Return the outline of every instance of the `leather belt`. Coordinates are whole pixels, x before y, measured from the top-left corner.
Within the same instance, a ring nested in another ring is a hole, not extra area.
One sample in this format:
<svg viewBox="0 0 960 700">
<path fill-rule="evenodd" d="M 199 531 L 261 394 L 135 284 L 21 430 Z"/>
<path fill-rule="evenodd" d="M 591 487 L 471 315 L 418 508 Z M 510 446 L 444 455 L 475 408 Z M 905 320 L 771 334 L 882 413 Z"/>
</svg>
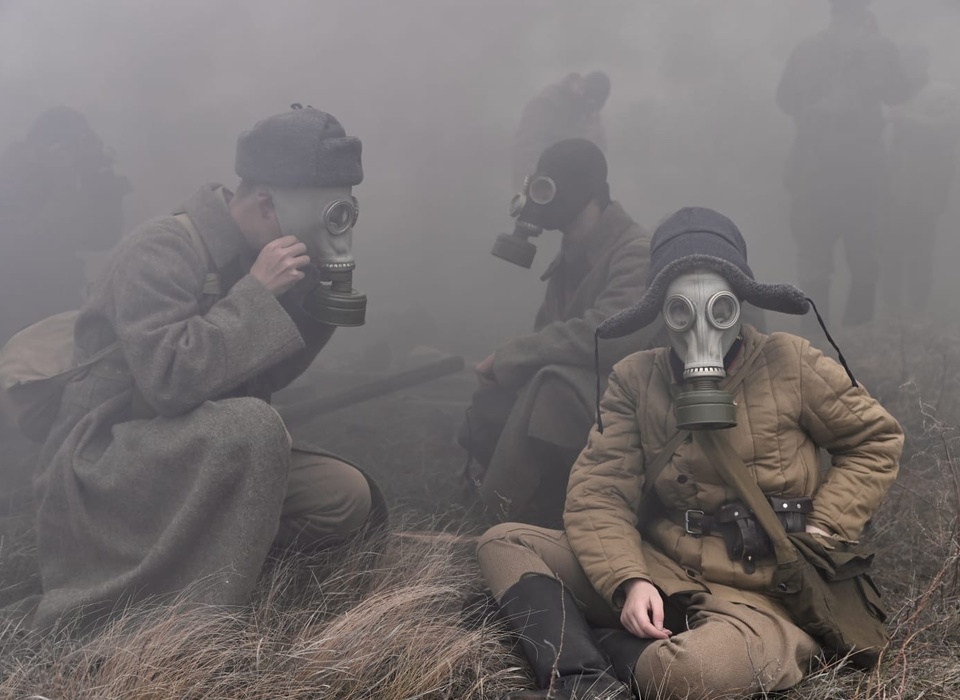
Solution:
<svg viewBox="0 0 960 700">
<path fill-rule="evenodd" d="M 724 538 L 728 554 L 732 560 L 740 560 L 746 573 L 754 573 L 757 560 L 774 556 L 772 542 L 749 508 L 741 501 L 733 501 L 724 504 L 713 514 L 700 510 L 670 511 L 670 519 L 683 527 L 686 534 L 696 537 L 718 535 Z M 767 497 L 786 532 L 803 532 L 806 527 L 806 515 L 814 510 L 812 498 Z"/>
</svg>

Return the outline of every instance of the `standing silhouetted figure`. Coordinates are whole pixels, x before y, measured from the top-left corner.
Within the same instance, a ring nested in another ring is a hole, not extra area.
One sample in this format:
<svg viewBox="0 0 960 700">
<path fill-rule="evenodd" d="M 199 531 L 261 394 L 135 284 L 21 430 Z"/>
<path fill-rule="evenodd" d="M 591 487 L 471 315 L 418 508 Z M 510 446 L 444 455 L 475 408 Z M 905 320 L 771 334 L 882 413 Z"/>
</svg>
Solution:
<svg viewBox="0 0 960 700">
<path fill-rule="evenodd" d="M 923 85 L 911 80 L 904 70 L 896 46 L 880 34 L 868 0 L 832 0 L 832 22 L 828 28 L 801 42 L 791 54 L 777 90 L 777 102 L 781 110 L 795 119 L 797 134 L 787 167 L 786 185 L 791 197 L 790 225 L 798 248 L 798 283 L 816 299 L 827 302 L 833 269 L 833 253 L 836 242 L 843 240 L 852 284 L 843 315 L 843 325 L 855 325 L 872 320 L 874 313 L 882 207 L 887 187 L 885 160 L 883 105 L 904 102 Z"/>
</svg>

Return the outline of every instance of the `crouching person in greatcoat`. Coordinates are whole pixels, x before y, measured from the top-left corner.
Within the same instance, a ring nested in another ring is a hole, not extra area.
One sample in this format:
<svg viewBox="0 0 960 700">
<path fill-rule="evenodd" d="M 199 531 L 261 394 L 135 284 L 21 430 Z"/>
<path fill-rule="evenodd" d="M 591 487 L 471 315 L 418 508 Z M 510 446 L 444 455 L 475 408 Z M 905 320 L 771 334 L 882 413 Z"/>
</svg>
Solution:
<svg viewBox="0 0 960 700">
<path fill-rule="evenodd" d="M 485 577 L 532 666 L 540 690 L 514 693 L 512 698 L 545 697 L 550 687 L 558 698 L 631 698 L 633 691 L 650 698 L 732 698 L 785 689 L 801 681 L 820 651 L 820 643 L 797 626 L 781 603 L 768 594 L 777 562 L 758 522 L 724 478 L 712 440 L 725 440 L 764 494 L 789 507 L 781 522 L 788 532 L 812 532 L 827 545 L 857 539 L 896 476 L 904 438 L 900 426 L 843 368 L 799 337 L 781 332 L 766 336 L 740 320 L 741 301 L 769 310 L 798 314 L 808 311 L 808 300 L 794 286 L 758 284 L 749 266 L 743 237 L 731 220 L 709 209 L 684 209 L 664 221 L 651 241 L 650 285 L 637 304 L 599 324 L 599 337 L 618 337 L 664 317 L 671 347 L 633 353 L 615 366 L 599 410 L 599 421 L 571 472 L 562 532 L 506 522 L 491 529 L 480 539 L 479 559 Z M 818 455 L 820 446 L 832 455 L 832 466 L 821 476 Z"/>
<path fill-rule="evenodd" d="M 149 221 L 121 241 L 83 306 L 75 326 L 76 359 L 81 362 L 115 343 L 117 349 L 66 386 L 59 414 L 43 447 L 38 487 L 37 543 L 43 590 L 33 621 L 41 629 L 78 616 L 85 625 L 126 604 L 181 596 L 191 603 L 245 604 L 271 548 L 307 550 L 346 541 L 382 512 L 380 492 L 358 469 L 315 448 L 293 444 L 280 416 L 269 404 L 270 395 L 300 375 L 329 340 L 336 326 L 362 324 L 365 298 L 350 289 L 350 239 L 358 208 L 350 188 L 362 181 L 361 146 L 331 114 L 296 105 L 294 110 L 264 119 L 238 139 L 235 169 L 241 180 L 235 194 L 218 184 L 201 186 L 177 214 Z"/>
</svg>

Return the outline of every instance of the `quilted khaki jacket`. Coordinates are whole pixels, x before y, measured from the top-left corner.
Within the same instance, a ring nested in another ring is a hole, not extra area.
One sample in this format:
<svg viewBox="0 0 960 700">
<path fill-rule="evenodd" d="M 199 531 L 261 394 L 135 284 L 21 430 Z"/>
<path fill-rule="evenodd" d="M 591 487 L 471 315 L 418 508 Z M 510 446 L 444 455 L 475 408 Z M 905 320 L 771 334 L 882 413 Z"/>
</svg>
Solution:
<svg viewBox="0 0 960 700">
<path fill-rule="evenodd" d="M 603 434 L 595 427 L 571 474 L 564 519 L 571 546 L 596 589 L 616 606 L 622 604 L 617 589 L 631 577 L 653 581 L 666 595 L 707 590 L 728 600 L 787 614 L 762 592 L 770 586 L 775 560 L 759 561 L 756 571 L 748 575 L 739 562 L 730 560 L 721 536 L 689 536 L 678 522 L 687 508 L 713 513 L 725 502 L 739 498 L 733 489 L 726 485 L 695 438 L 682 442 L 652 486 L 664 508 L 639 531 L 637 510 L 649 465 L 677 430 L 670 391 L 677 389 L 669 363 L 669 348 L 633 353 L 615 366 L 602 404 Z M 762 337 L 767 340 L 735 396 L 738 424 L 724 435 L 767 495 L 814 497 L 814 510 L 807 521 L 848 540 L 856 540 L 896 477 L 904 436 L 898 423 L 863 387 L 854 387 L 842 367 L 799 337 L 781 332 L 766 336 L 745 324 L 741 351 L 728 370 L 732 376 Z M 831 466 L 822 476 L 817 446 L 831 453 Z"/>
</svg>

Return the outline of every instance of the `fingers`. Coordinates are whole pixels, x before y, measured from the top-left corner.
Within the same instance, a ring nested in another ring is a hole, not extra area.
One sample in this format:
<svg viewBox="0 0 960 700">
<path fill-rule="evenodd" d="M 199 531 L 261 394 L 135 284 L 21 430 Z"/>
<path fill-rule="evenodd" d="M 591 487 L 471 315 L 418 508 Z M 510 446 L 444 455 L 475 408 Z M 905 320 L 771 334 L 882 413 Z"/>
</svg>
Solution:
<svg viewBox="0 0 960 700">
<path fill-rule="evenodd" d="M 621 616 L 621 622 L 627 630 L 639 638 L 658 639 L 665 639 L 671 636 L 671 632 L 655 625 L 646 613 L 627 612 L 625 609 Z"/>
<path fill-rule="evenodd" d="M 650 600 L 651 616 L 651 621 L 656 629 L 663 630 L 664 618 L 664 610 L 662 597 L 658 596 Z"/>
<path fill-rule="evenodd" d="M 296 255 L 301 255 L 305 253 L 307 249 L 306 245 L 295 236 L 283 236 L 273 240 L 267 246 Z"/>
<path fill-rule="evenodd" d="M 657 591 L 648 595 L 638 590 L 629 596 L 621 614 L 621 621 L 625 628 L 636 636 L 643 638 L 660 639 L 665 639 L 672 635 L 671 631 L 663 628 L 664 615 L 663 600 Z"/>
<path fill-rule="evenodd" d="M 310 264 L 310 258 L 305 255 L 300 255 L 302 256 L 295 257 L 288 260 L 288 268 L 296 272 L 301 278 L 305 274 L 300 270 Z"/>
</svg>

